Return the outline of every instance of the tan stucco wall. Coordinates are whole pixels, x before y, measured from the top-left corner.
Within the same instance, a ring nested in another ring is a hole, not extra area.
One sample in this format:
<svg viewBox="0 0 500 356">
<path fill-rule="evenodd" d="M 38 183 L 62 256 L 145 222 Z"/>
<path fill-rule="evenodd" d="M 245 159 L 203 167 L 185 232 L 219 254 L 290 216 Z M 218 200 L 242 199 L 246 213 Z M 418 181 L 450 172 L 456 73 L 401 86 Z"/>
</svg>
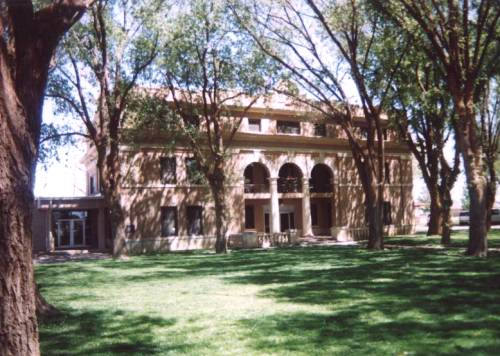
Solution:
<svg viewBox="0 0 500 356">
<path fill-rule="evenodd" d="M 156 147 L 146 147 L 139 150 L 128 149 L 123 151 L 123 159 L 122 172 L 126 178 L 120 192 L 123 206 L 126 213 L 126 224 L 134 224 L 136 232 L 128 237 L 131 244 L 140 250 L 154 249 L 159 246 L 163 249 L 212 247 L 215 230 L 213 204 L 209 188 L 205 185 L 193 186 L 186 179 L 185 159 L 191 155 L 187 150 L 178 150 L 171 152 Z M 342 229 L 346 239 L 363 238 L 366 228 L 363 190 L 352 158 L 348 152 L 311 151 L 292 149 L 252 149 L 243 148 L 234 150 L 227 165 L 227 171 L 229 179 L 227 198 L 229 215 L 229 225 L 228 230 L 230 235 L 240 234 L 245 231 L 244 216 L 245 203 L 255 206 L 255 228 L 249 231 L 264 232 L 264 209 L 269 209 L 270 201 L 270 193 L 252 194 L 244 194 L 244 169 L 252 163 L 258 162 L 265 166 L 271 178 L 276 178 L 281 167 L 286 163 L 294 163 L 301 171 L 304 179 L 309 179 L 312 170 L 317 163 L 325 164 L 331 169 L 334 190 L 331 194 L 312 194 L 312 200 L 320 196 L 322 205 L 327 198 L 332 204 L 332 226 Z M 405 225 L 411 225 L 413 204 L 411 197 L 411 162 L 406 154 L 389 156 L 391 175 L 391 181 L 386 188 L 386 200 L 391 202 L 392 208 L 393 232 L 401 231 Z M 190 204 L 203 206 L 203 225 L 205 238 L 187 236 L 185 210 Z M 179 237 L 161 238 L 160 218 L 162 206 L 177 206 Z M 160 159 L 164 156 L 176 156 L 176 163 L 177 184 L 163 184 L 160 179 Z M 299 231 L 303 228 L 302 209 L 303 193 L 279 194 L 279 203 L 294 206 L 296 227 Z M 331 233 L 324 226 L 325 217 L 319 213 L 320 223 L 312 229 L 317 234 Z M 256 183 L 259 183 L 262 177 L 257 177 Z M 148 242 L 138 243 L 141 239 Z M 322 212 L 326 209 L 318 209 Z"/>
</svg>

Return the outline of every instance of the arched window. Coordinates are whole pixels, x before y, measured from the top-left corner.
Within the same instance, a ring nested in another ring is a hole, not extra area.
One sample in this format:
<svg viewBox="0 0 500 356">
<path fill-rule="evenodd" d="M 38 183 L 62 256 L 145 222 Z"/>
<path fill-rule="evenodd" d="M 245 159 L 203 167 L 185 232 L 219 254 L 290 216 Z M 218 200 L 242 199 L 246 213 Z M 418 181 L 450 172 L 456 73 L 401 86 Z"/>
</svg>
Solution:
<svg viewBox="0 0 500 356">
<path fill-rule="evenodd" d="M 316 164 L 313 169 L 311 173 L 310 186 L 310 192 L 319 193 L 329 193 L 333 191 L 331 182 L 332 178 L 332 171 L 327 165 L 323 164 Z"/>
<path fill-rule="evenodd" d="M 269 173 L 266 167 L 261 163 L 255 162 L 250 164 L 245 168 L 244 173 L 244 189 L 245 193 L 265 193 L 269 192 Z"/>
<path fill-rule="evenodd" d="M 302 192 L 302 183 L 301 181 L 302 177 L 302 173 L 300 169 L 297 165 L 290 163 L 286 163 L 281 167 L 279 171 L 278 186 L 278 192 L 285 193 Z"/>
</svg>

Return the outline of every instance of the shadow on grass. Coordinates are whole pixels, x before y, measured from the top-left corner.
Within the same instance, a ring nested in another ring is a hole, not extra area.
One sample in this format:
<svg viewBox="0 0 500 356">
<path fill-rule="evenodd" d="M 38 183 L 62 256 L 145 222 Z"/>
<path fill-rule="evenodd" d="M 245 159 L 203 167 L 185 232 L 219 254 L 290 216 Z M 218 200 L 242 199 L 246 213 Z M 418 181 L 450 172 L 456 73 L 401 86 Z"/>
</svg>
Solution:
<svg viewBox="0 0 500 356">
<path fill-rule="evenodd" d="M 243 314 L 236 325 L 246 337 L 245 343 L 261 354 L 300 352 L 308 354 L 335 353 L 400 354 L 407 351 L 418 354 L 496 354 L 500 347 L 500 254 L 486 259 L 466 258 L 457 250 L 434 250 L 400 249 L 372 252 L 354 247 L 329 247 L 290 248 L 261 251 L 239 251 L 222 256 L 206 252 L 180 253 L 134 257 L 127 261 L 99 261 L 72 263 L 37 267 L 37 278 L 45 288 L 57 288 L 67 286 L 79 286 L 72 297 L 85 299 L 86 288 L 143 283 L 146 289 L 148 283 L 214 276 L 223 280 L 230 287 L 240 285 L 258 285 L 262 287 L 257 297 L 270 298 L 284 305 L 290 303 L 323 308 L 325 313 L 293 310 L 248 319 Z M 154 328 L 176 321 L 112 312 L 85 312 L 81 314 L 71 311 L 67 320 L 44 323 L 41 334 L 46 352 L 60 343 L 63 350 L 76 350 L 74 354 L 108 354 L 123 352 L 152 355 L 159 352 L 152 335 Z M 175 352 L 190 352 L 193 345 L 180 343 L 172 346 Z M 98 347 L 92 343 L 104 337 Z"/>
<path fill-rule="evenodd" d="M 182 344 L 159 348 L 159 344 L 155 343 L 153 329 L 173 326 L 177 322 L 173 319 L 165 319 L 158 317 L 152 317 L 144 315 L 133 315 L 128 312 L 99 310 L 78 311 L 66 309 L 58 316 L 42 319 L 43 326 L 40 332 L 42 355 L 111 355 L 123 353 L 130 354 L 154 355 L 168 351 L 181 351 L 191 348 L 189 344 Z"/>
<path fill-rule="evenodd" d="M 390 237 L 386 237 L 385 240 L 386 244 L 410 246 L 441 246 L 441 237 L 437 235 L 427 236 L 424 232 L 411 235 L 407 235 Z M 447 247 L 456 248 L 466 248 L 468 241 L 468 230 L 462 230 L 460 231 L 453 231 L 451 237 L 451 244 Z M 496 249 L 500 248 L 500 229 L 495 225 L 488 234 L 488 247 Z"/>
</svg>

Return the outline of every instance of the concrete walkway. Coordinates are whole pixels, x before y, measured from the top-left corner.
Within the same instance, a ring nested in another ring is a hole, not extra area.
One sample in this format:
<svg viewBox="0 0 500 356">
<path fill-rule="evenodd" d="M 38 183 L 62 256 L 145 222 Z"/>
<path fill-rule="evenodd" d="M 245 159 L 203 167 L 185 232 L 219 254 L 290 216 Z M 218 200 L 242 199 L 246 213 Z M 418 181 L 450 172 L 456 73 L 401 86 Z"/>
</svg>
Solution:
<svg viewBox="0 0 500 356">
<path fill-rule="evenodd" d="M 48 253 L 46 252 L 35 254 L 33 260 L 35 264 L 43 264 L 58 263 L 72 261 L 97 260 L 106 259 L 111 258 L 111 254 L 106 252 L 86 250 L 61 250 Z"/>
</svg>

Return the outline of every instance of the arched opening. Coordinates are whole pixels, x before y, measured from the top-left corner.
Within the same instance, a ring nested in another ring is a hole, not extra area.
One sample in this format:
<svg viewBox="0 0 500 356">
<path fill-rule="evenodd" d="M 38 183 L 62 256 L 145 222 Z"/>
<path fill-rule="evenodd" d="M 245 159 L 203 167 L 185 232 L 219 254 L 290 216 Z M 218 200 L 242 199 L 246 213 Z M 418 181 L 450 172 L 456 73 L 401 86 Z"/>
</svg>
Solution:
<svg viewBox="0 0 500 356">
<path fill-rule="evenodd" d="M 310 185 L 310 192 L 315 193 L 330 193 L 333 191 L 332 186 L 332 171 L 327 165 L 323 164 L 316 164 L 312 170 L 311 174 Z"/>
<path fill-rule="evenodd" d="M 290 163 L 286 163 L 281 167 L 279 171 L 278 186 L 278 193 L 287 193 L 302 192 L 302 183 L 301 181 L 302 177 L 302 173 L 299 167 L 294 164 Z"/>
<path fill-rule="evenodd" d="M 250 164 L 245 168 L 244 173 L 244 189 L 245 193 L 269 193 L 269 170 L 261 163 L 255 162 Z"/>
</svg>

